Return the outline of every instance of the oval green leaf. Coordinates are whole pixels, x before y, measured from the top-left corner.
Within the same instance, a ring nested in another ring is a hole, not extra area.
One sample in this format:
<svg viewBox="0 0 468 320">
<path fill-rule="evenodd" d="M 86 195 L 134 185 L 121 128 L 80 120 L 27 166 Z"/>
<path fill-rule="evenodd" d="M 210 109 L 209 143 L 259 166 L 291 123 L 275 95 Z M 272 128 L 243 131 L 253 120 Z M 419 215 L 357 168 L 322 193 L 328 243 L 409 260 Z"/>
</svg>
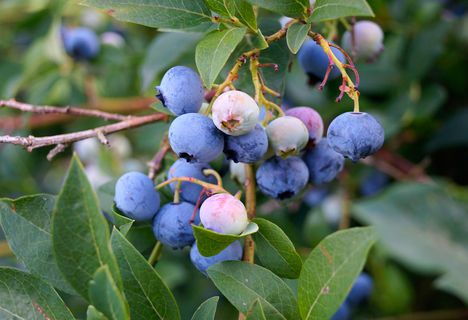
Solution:
<svg viewBox="0 0 468 320">
<path fill-rule="evenodd" d="M 305 17 L 310 6 L 309 0 L 250 0 L 246 0 L 251 4 L 276 12 L 289 17 Z"/>
<path fill-rule="evenodd" d="M 296 54 L 302 45 L 305 40 L 310 29 L 310 24 L 306 24 L 296 23 L 290 26 L 287 31 L 286 40 L 287 40 L 287 44 L 292 53 Z"/>
<path fill-rule="evenodd" d="M 220 297 L 216 296 L 208 299 L 201 304 L 197 309 L 193 315 L 191 319 L 192 320 L 214 320 L 215 318 L 216 311 L 218 300 L 219 302 L 219 298 Z"/>
<path fill-rule="evenodd" d="M 313 10 L 312 14 L 307 22 L 315 22 L 335 19 L 352 16 L 369 16 L 373 17 L 374 13 L 366 0 L 317 0 Z"/>
</svg>

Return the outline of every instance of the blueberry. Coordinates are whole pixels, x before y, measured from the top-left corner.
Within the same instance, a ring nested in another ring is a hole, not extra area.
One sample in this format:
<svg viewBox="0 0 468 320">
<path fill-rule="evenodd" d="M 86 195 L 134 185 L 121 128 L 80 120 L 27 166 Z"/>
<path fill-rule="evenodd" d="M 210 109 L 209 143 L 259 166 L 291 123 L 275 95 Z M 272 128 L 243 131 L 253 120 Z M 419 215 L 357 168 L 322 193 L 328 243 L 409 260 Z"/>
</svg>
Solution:
<svg viewBox="0 0 468 320">
<path fill-rule="evenodd" d="M 321 81 L 324 77 L 328 66 L 329 60 L 328 56 L 323 50 L 321 46 L 317 44 L 314 40 L 307 40 L 302 46 L 298 53 L 298 59 L 301 66 L 305 72 Z M 331 47 L 332 51 L 339 61 L 344 62 L 346 61 L 345 57 L 341 51 L 337 48 Z M 340 74 L 339 69 L 334 66 L 331 71 L 329 77 L 330 80 L 337 78 Z"/>
<path fill-rule="evenodd" d="M 364 158 L 374 153 L 380 149 L 384 141 L 384 130 L 380 123 L 375 118 L 368 114 L 363 112 L 346 112 L 335 118 L 331 123 L 328 129 L 327 136 L 330 146 L 337 152 L 354 161 Z"/>
<path fill-rule="evenodd" d="M 244 184 L 246 180 L 245 169 L 245 164 L 241 163 L 237 163 L 233 161 L 230 161 L 229 166 L 230 176 L 232 179 L 240 184 Z"/>
<path fill-rule="evenodd" d="M 295 117 L 287 116 L 280 117 L 270 122 L 267 127 L 266 130 L 268 137 L 269 144 L 274 153 L 278 156 L 285 157 L 298 154 L 307 144 L 309 137 L 308 130 L 302 121 Z"/>
<path fill-rule="evenodd" d="M 222 94 L 214 101 L 212 108 L 212 113 L 213 121 L 217 128 L 228 135 L 236 136 L 245 134 L 251 131 L 256 125 L 258 121 L 260 109 L 254 99 L 244 92 L 233 90 L 234 91 L 229 91 Z"/>
<path fill-rule="evenodd" d="M 189 162 L 209 162 L 217 158 L 222 152 L 224 145 L 224 138 L 222 133 L 214 125 L 212 120 L 206 116 L 195 113 L 187 113 L 176 118 L 171 124 L 169 130 L 169 141 L 173 150 L 179 157 L 184 159 Z"/>
<path fill-rule="evenodd" d="M 316 187 L 306 193 L 304 197 L 304 201 L 309 207 L 313 208 L 318 206 L 322 204 L 325 199 L 326 199 L 330 192 L 328 188 L 322 187 Z"/>
<path fill-rule="evenodd" d="M 94 58 L 98 55 L 100 48 L 100 43 L 98 37 L 94 31 L 88 28 L 84 27 L 72 28 L 74 29 L 62 28 L 62 37 L 64 46 L 66 53 L 72 57 L 77 60 L 90 60 Z"/>
<path fill-rule="evenodd" d="M 190 257 L 193 264 L 199 271 L 205 275 L 207 275 L 206 271 L 209 267 L 213 265 L 224 261 L 235 260 L 241 260 L 242 258 L 243 250 L 241 244 L 237 241 L 235 241 L 218 254 L 210 257 L 206 257 L 201 255 L 198 250 L 196 243 L 192 246 L 190 253 Z"/>
<path fill-rule="evenodd" d="M 177 66 L 168 70 L 163 77 L 160 86 L 155 87 L 158 92 L 157 97 L 171 112 L 178 116 L 187 113 L 197 113 L 200 109 L 204 99 L 204 94 L 202 82 L 197 73 L 190 68 L 183 66 Z"/>
<path fill-rule="evenodd" d="M 226 136 L 225 141 L 224 152 L 228 160 L 233 160 L 234 162 L 253 163 L 260 161 L 268 150 L 268 138 L 265 129 L 258 123 L 253 130 L 246 134 L 238 136 Z"/>
<path fill-rule="evenodd" d="M 356 306 L 366 301 L 370 296 L 372 292 L 373 286 L 373 281 L 369 274 L 362 272 L 358 277 L 352 287 L 349 293 L 346 301 L 352 306 Z"/>
<path fill-rule="evenodd" d="M 258 169 L 256 175 L 256 179 L 259 189 L 265 194 L 273 198 L 281 200 L 293 197 L 303 189 L 307 183 L 309 178 L 309 173 L 306 165 L 299 157 L 290 157 L 286 159 L 278 157 L 273 157 L 262 164 Z"/>
<path fill-rule="evenodd" d="M 368 61 L 371 61 L 376 59 L 384 49 L 383 42 L 384 35 L 382 30 L 379 25 L 371 21 L 359 21 L 354 26 L 353 33 L 346 31 L 343 36 L 342 41 L 342 46 L 346 51 L 355 53 L 356 58 Z"/>
<path fill-rule="evenodd" d="M 389 176 L 382 172 L 377 170 L 373 170 L 369 175 L 368 174 L 362 182 L 360 188 L 361 194 L 365 196 L 370 196 L 375 194 L 382 190 L 389 182 Z"/>
<path fill-rule="evenodd" d="M 286 110 L 286 115 L 298 118 L 304 123 L 308 131 L 309 135 L 309 140 L 316 144 L 321 140 L 323 135 L 324 129 L 323 121 L 320 115 L 317 111 L 312 108 L 308 107 L 297 107 Z"/>
<path fill-rule="evenodd" d="M 198 225 L 200 221 L 198 211 L 193 204 L 186 202 L 181 202 L 179 203 L 170 203 L 163 206 L 156 215 L 153 221 L 153 231 L 157 239 L 162 243 L 174 249 L 180 249 L 193 244 L 195 240 L 191 224 L 192 223 L 191 219 L 195 211 L 197 210 L 193 223 Z"/>
<path fill-rule="evenodd" d="M 168 171 L 168 180 L 177 177 L 190 177 L 207 182 L 212 183 L 216 183 L 215 177 L 211 175 L 206 176 L 203 172 L 204 169 L 211 169 L 211 166 L 207 163 L 189 163 L 183 159 L 178 159 L 170 168 Z M 182 199 L 186 201 L 191 203 L 196 204 L 198 200 L 203 189 L 200 185 L 188 182 L 182 182 L 180 188 L 180 195 Z M 177 184 L 176 182 L 169 184 L 173 192 Z"/>
<path fill-rule="evenodd" d="M 158 192 L 154 188 L 152 180 L 142 173 L 136 172 L 129 172 L 120 177 L 116 183 L 114 201 L 117 208 L 128 217 L 137 221 L 144 221 L 152 219 L 158 210 L 160 205 L 160 197 Z"/>
<path fill-rule="evenodd" d="M 204 201 L 200 208 L 200 218 L 201 222 L 206 229 L 209 229 L 219 233 L 237 235 L 244 231 L 248 224 L 249 223 L 246 209 L 243 203 L 235 197 L 227 193 L 223 193 L 221 194 L 215 194 Z"/>
<path fill-rule="evenodd" d="M 342 154 L 338 153 L 330 147 L 326 138 L 324 138 L 314 147 L 306 152 L 303 158 L 309 170 L 309 181 L 318 185 L 329 182 L 336 178 L 339 172 L 341 172 L 344 166 L 344 158 Z"/>
<path fill-rule="evenodd" d="M 345 302 L 344 302 L 335 313 L 332 317 L 331 320 L 347 320 L 351 319 L 351 311 L 349 305 Z"/>
</svg>

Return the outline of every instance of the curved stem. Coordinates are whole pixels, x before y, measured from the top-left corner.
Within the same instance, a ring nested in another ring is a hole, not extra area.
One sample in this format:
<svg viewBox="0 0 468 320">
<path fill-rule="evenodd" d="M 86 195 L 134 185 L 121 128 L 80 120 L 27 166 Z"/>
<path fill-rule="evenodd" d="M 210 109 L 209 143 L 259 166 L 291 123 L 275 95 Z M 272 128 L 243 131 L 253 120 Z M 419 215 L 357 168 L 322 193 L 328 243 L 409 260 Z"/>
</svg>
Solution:
<svg viewBox="0 0 468 320">
<path fill-rule="evenodd" d="M 255 219 L 256 213 L 256 191 L 255 174 L 253 165 L 245 164 L 245 169 L 246 179 L 244 184 L 245 188 L 245 199 L 247 212 L 249 220 Z M 251 236 L 246 236 L 244 244 L 243 261 L 245 261 L 254 264 L 254 242 Z"/>
<path fill-rule="evenodd" d="M 176 204 L 180 202 L 180 191 L 181 181 L 178 181 L 176 185 L 174 193 L 173 202 L 174 203 Z"/>
<path fill-rule="evenodd" d="M 161 188 L 174 182 L 188 182 L 192 183 L 197 184 L 214 193 L 228 193 L 224 188 L 218 185 L 213 184 L 202 181 L 201 180 L 190 177 L 176 177 L 165 181 L 161 183 L 156 186 L 156 189 L 161 189 Z"/>
<path fill-rule="evenodd" d="M 217 182 L 217 185 L 220 187 L 222 187 L 222 178 L 218 172 L 212 169 L 204 169 L 203 172 L 204 175 L 212 175 L 216 178 Z"/>
<path fill-rule="evenodd" d="M 157 241 L 152 251 L 148 260 L 148 262 L 152 267 L 157 262 L 161 254 L 163 245 L 162 244 L 161 242 Z"/>
</svg>

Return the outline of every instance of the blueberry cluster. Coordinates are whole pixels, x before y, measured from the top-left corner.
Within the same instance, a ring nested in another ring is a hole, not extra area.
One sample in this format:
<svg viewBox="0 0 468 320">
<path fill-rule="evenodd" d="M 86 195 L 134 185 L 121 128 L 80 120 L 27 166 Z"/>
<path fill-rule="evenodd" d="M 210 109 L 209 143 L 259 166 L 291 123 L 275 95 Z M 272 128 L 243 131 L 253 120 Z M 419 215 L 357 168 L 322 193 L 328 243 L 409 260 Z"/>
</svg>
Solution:
<svg viewBox="0 0 468 320">
<path fill-rule="evenodd" d="M 351 314 L 353 309 L 366 302 L 369 298 L 372 292 L 373 286 L 373 281 L 369 274 L 362 272 L 358 277 L 352 287 L 345 301 L 336 312 L 330 320 L 347 320 L 351 319 Z"/>
</svg>

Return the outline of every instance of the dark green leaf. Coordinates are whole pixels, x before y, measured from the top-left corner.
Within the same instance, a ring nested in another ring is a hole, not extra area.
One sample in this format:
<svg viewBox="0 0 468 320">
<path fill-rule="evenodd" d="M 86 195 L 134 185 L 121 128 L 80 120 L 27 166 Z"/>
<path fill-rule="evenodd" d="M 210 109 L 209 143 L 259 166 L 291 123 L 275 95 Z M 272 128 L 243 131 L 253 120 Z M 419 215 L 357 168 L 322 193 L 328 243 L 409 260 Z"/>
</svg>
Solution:
<svg viewBox="0 0 468 320">
<path fill-rule="evenodd" d="M 87 315 L 86 320 L 108 320 L 102 313 L 97 310 L 94 306 L 90 305 L 87 310 Z"/>
<path fill-rule="evenodd" d="M 52 224 L 52 235 L 53 249 L 59 269 L 75 290 L 86 299 L 88 294 L 88 285 L 94 274 L 99 267 L 107 264 L 115 280 L 119 286 L 121 282 L 118 267 L 109 245 L 109 234 L 108 225 L 100 210 L 97 198 L 84 172 L 81 164 L 75 155 L 72 160 L 63 186 L 58 197 L 53 211 Z"/>
<path fill-rule="evenodd" d="M 149 1 L 131 0 L 126 1 L 116 0 L 109 0 L 105 1 L 97 0 L 81 0 L 84 5 L 95 7 L 104 10 L 109 14 L 119 20 L 145 25 L 150 27 L 159 28 L 182 29 L 197 26 L 203 23 L 211 21 L 211 13 L 209 9 L 202 0 L 153 0 Z"/>
<path fill-rule="evenodd" d="M 264 312 L 266 319 L 273 320 L 280 319 L 284 320 L 289 319 L 300 319 L 296 300 L 290 288 L 277 276 L 270 271 L 262 267 L 244 262 L 238 261 L 227 261 L 213 266 L 208 269 L 208 274 L 216 286 L 231 303 L 242 313 L 247 314 L 250 308 L 257 299 L 259 301 Z"/>
<path fill-rule="evenodd" d="M 255 300 L 253 304 L 247 313 L 246 318 L 248 320 L 267 320 L 264 313 L 262 306 L 259 300 Z"/>
<path fill-rule="evenodd" d="M 157 102 L 151 104 L 150 107 L 156 111 L 162 113 L 163 113 L 170 116 L 174 116 L 174 114 L 166 107 L 165 107 L 161 101 L 157 101 Z"/>
<path fill-rule="evenodd" d="M 111 242 L 114 251 L 121 271 L 124 289 L 127 300 L 130 307 L 131 317 L 133 320 L 158 319 L 180 319 L 179 309 L 175 300 L 172 294 L 154 269 L 146 260 L 116 228 L 112 233 Z"/>
<path fill-rule="evenodd" d="M 251 4 L 279 13 L 286 16 L 293 17 L 305 17 L 308 9 L 310 8 L 309 0 L 273 0 L 275 1 L 269 0 L 246 0 Z"/>
<path fill-rule="evenodd" d="M 0 319 L 44 319 L 46 315 L 50 320 L 62 320 L 75 319 L 53 287 L 32 275 L 16 269 L 1 267 L 0 270 Z"/>
<path fill-rule="evenodd" d="M 233 3 L 232 4 L 235 8 L 236 12 L 236 16 L 240 21 L 241 22 L 252 30 L 252 31 L 257 32 L 257 22 L 256 18 L 255 13 L 251 4 L 244 0 L 232 0 L 228 1 Z"/>
<path fill-rule="evenodd" d="M 311 253 L 305 262 L 299 278 L 298 291 L 298 297 L 299 309 L 303 320 L 316 319 L 330 319 L 345 299 L 355 280 L 363 268 L 368 252 L 376 239 L 375 232 L 372 227 L 364 227 L 362 228 L 355 228 L 339 231 L 325 238 Z"/>
<path fill-rule="evenodd" d="M 14 200 L 7 199 L 0 201 L 0 219 L 3 230 L 10 246 L 16 257 L 22 261 L 30 272 L 48 282 L 57 288 L 68 293 L 75 294 L 75 292 L 63 277 L 57 265 L 52 248 L 52 240 L 50 231 L 52 210 L 55 202 L 55 197 L 51 195 L 41 194 L 37 195 L 27 196 Z"/>
<path fill-rule="evenodd" d="M 210 298 L 203 302 L 198 308 L 193 315 L 191 319 L 194 320 L 214 320 L 215 318 L 216 311 L 218 300 L 219 302 L 219 298 L 220 297 L 217 296 Z"/>
<path fill-rule="evenodd" d="M 119 210 L 114 206 L 113 210 L 112 211 L 112 216 L 113 224 L 119 229 L 122 234 L 127 235 L 128 232 L 133 224 L 135 220 L 129 218 L 121 214 Z"/>
<path fill-rule="evenodd" d="M 236 9 L 234 5 L 234 1 L 230 0 L 205 0 L 206 5 L 207 4 L 210 9 L 219 14 L 223 15 L 227 17 L 234 17 L 235 15 L 235 11 Z"/>
<path fill-rule="evenodd" d="M 306 38 L 309 30 L 310 28 L 310 24 L 306 24 L 296 23 L 290 26 L 287 31 L 286 40 L 287 40 L 287 44 L 292 53 L 296 54 L 302 45 Z"/>
<path fill-rule="evenodd" d="M 468 135 L 464 133 L 466 133 L 466 125 L 468 122 L 468 108 L 461 108 L 450 116 L 439 130 L 433 135 L 431 139 L 427 145 L 427 149 L 432 152 L 441 149 L 453 147 L 459 147 L 468 146 Z"/>
<path fill-rule="evenodd" d="M 198 70 L 204 83 L 207 88 L 211 88 L 219 73 L 227 61 L 229 57 L 243 38 L 247 30 L 243 28 L 233 28 L 231 29 L 227 29 L 220 31 L 216 30 L 206 35 L 198 44 L 196 48 L 195 57 Z"/>
<path fill-rule="evenodd" d="M 107 265 L 103 265 L 97 270 L 89 284 L 89 295 L 91 303 L 96 307 L 96 309 L 103 313 L 107 318 L 115 320 L 125 320 L 130 319 L 129 314 L 128 306 L 122 294 L 119 290 L 114 281 Z"/>
<path fill-rule="evenodd" d="M 279 276 L 285 278 L 296 278 L 299 276 L 302 266 L 302 260 L 296 251 L 292 242 L 279 226 L 269 221 L 261 218 L 257 218 L 253 220 L 259 227 L 259 231 L 253 235 L 256 248 L 256 253 L 263 266 L 264 266 Z"/>
<path fill-rule="evenodd" d="M 206 229 L 201 226 L 192 225 L 193 232 L 197 242 L 197 247 L 201 255 L 208 257 L 213 256 L 217 254 L 223 250 L 228 246 L 235 241 L 245 237 L 258 231 L 258 225 L 251 221 L 244 231 L 239 235 L 223 234 L 207 229 Z"/>
<path fill-rule="evenodd" d="M 373 12 L 366 0 L 317 0 L 313 10 L 312 14 L 309 19 L 309 22 L 314 21 L 314 22 L 334 19 L 351 16 L 374 16 Z"/>
</svg>

